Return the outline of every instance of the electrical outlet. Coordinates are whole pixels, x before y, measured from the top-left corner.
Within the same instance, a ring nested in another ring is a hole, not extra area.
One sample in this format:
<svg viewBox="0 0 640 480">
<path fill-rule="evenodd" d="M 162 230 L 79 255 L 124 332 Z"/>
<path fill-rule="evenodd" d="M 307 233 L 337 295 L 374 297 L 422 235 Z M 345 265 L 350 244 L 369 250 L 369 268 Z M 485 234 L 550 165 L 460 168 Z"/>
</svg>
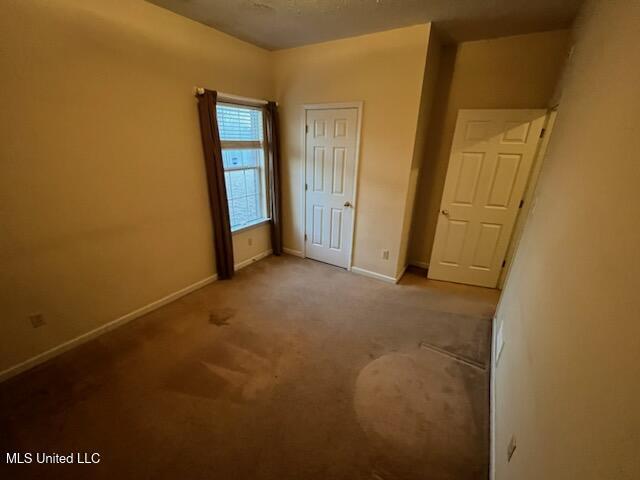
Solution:
<svg viewBox="0 0 640 480">
<path fill-rule="evenodd" d="M 516 449 L 516 440 L 515 436 L 512 436 L 508 445 L 507 454 L 507 462 L 509 463 Z"/>
<path fill-rule="evenodd" d="M 253 245 L 253 241 L 251 237 L 249 237 L 247 241 L 248 245 L 251 246 Z"/>
<path fill-rule="evenodd" d="M 382 259 L 384 260 L 388 260 L 389 258 L 389 250 L 382 250 Z"/>
<path fill-rule="evenodd" d="M 38 313 L 36 314 L 29 315 L 29 319 L 33 328 L 37 328 L 42 326 L 46 324 L 43 314 Z"/>
</svg>

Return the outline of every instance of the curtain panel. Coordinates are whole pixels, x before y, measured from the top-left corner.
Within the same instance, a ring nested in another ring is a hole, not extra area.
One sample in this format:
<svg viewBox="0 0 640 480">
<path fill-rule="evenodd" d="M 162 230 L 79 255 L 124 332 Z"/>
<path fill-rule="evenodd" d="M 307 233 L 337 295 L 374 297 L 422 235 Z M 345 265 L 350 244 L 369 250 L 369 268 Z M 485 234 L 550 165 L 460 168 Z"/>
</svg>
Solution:
<svg viewBox="0 0 640 480">
<path fill-rule="evenodd" d="M 282 227 L 281 204 L 280 160 L 279 127 L 277 106 L 275 102 L 269 101 L 265 108 L 266 129 L 267 135 L 268 157 L 267 167 L 268 173 L 269 197 L 269 203 L 271 219 L 271 241 L 273 254 L 277 256 L 282 255 Z"/>
<path fill-rule="evenodd" d="M 234 261 L 232 235 L 230 226 L 229 213 L 221 147 L 216 111 L 217 91 L 204 90 L 204 93 L 198 95 L 198 107 L 204 156 L 208 187 L 209 201 L 212 223 L 215 258 L 218 279 L 232 279 L 234 271 Z"/>
</svg>

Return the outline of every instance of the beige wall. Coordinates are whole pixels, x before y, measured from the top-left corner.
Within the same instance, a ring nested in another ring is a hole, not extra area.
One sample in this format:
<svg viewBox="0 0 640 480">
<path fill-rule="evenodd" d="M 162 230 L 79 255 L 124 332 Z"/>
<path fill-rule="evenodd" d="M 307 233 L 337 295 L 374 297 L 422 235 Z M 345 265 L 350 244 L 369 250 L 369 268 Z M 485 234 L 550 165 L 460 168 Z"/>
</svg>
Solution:
<svg viewBox="0 0 640 480">
<path fill-rule="evenodd" d="M 640 59 L 636 47 L 640 39 L 640 2 L 623 0 L 590 3 L 578 25 L 572 64 L 562 96 L 562 102 L 538 186 L 536 204 L 528 219 L 496 318 L 504 324 L 505 346 L 496 369 L 496 479 L 625 480 L 640 479 L 640 298 L 637 291 L 640 274 L 640 211 L 637 194 L 640 183 L 640 130 L 637 118 L 640 110 Z M 517 448 L 510 463 L 506 463 L 506 448 L 512 434 L 517 438 Z"/>
<path fill-rule="evenodd" d="M 304 217 L 303 204 L 304 146 L 302 133 L 305 104 L 356 101 L 364 101 L 363 116 L 354 251 L 354 266 L 391 277 L 395 277 L 400 257 L 400 250 L 420 100 L 430 26 L 420 25 L 390 31 L 275 52 L 275 79 L 282 123 L 284 246 L 292 250 L 303 251 Z M 390 250 L 390 259 L 382 260 L 382 249 Z"/>
<path fill-rule="evenodd" d="M 0 310 L 3 316 L 0 325 L 0 371 L 10 366 L 214 274 L 211 229 L 196 106 L 191 88 L 198 85 L 246 96 L 270 99 L 274 93 L 268 52 L 139 0 L 55 0 L 2 0 L 0 7 L 1 80 L 0 84 Z M 266 227 L 251 230 L 235 238 L 237 262 L 270 248 Z M 30 326 L 27 316 L 36 312 L 44 313 L 48 325 L 35 330 Z"/>
<path fill-rule="evenodd" d="M 4 320 L 0 326 L 0 336 L 13 339 L 0 350 L 1 371 L 214 274 L 215 270 L 204 172 L 193 88 L 198 85 L 249 97 L 272 98 L 279 96 L 283 129 L 283 162 L 285 246 L 302 251 L 301 126 L 302 103 L 364 100 L 364 111 L 354 265 L 393 277 L 404 259 L 412 196 L 410 184 L 417 178 L 412 167 L 416 130 L 425 65 L 430 28 L 429 24 L 273 53 L 253 46 L 139 0 L 61 0 L 57 2 L 11 0 L 3 3 L 0 21 L 3 71 L 0 100 L 3 105 L 0 180 L 0 215 L 2 219 L 0 297 Z M 262 226 L 234 235 L 236 264 L 270 249 L 268 227 Z M 48 325 L 37 330 L 29 326 L 28 315 L 42 312 Z M 390 250 L 390 260 L 381 260 L 382 248 Z"/>
<path fill-rule="evenodd" d="M 436 93 L 436 87 L 441 59 L 442 46 L 439 36 L 432 28 L 429 38 L 427 56 L 423 78 L 422 89 L 414 149 L 411 165 L 409 184 L 406 193 L 407 197 L 402 230 L 400 250 L 396 270 L 396 277 L 401 276 L 408 263 L 408 252 L 418 183 L 422 166 L 427 155 L 427 149 L 431 127 L 430 121 L 433 113 L 434 100 Z"/>
<path fill-rule="evenodd" d="M 410 262 L 425 266 L 429 262 L 446 173 L 458 109 L 481 108 L 546 108 L 552 96 L 566 57 L 569 35 L 567 30 L 556 31 L 514 36 L 488 40 L 461 43 L 458 47 L 444 48 L 437 89 L 438 94 L 432 116 L 425 161 L 418 184 L 409 252 Z"/>
</svg>

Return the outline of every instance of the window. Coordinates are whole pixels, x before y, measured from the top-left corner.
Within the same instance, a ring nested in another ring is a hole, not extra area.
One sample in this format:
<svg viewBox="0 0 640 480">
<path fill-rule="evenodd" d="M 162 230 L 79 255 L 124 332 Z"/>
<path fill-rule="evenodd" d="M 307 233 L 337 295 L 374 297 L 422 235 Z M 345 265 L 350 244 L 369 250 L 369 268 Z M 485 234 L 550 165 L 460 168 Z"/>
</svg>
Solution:
<svg viewBox="0 0 640 480">
<path fill-rule="evenodd" d="M 268 216 L 267 212 L 265 166 L 265 149 L 263 121 L 263 112 L 260 108 L 228 104 L 217 104 L 217 113 L 229 210 L 231 227 L 232 231 L 266 220 Z"/>
</svg>

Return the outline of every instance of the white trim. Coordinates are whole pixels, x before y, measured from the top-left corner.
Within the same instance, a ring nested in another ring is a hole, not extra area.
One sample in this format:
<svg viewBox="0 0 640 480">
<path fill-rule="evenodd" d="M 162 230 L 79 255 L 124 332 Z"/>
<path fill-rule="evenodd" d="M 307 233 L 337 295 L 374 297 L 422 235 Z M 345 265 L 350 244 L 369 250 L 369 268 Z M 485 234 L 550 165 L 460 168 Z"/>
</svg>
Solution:
<svg viewBox="0 0 640 480">
<path fill-rule="evenodd" d="M 420 261 L 411 261 L 410 260 L 409 265 L 424 269 L 428 269 L 429 265 L 428 262 Z"/>
<path fill-rule="evenodd" d="M 305 258 L 305 256 L 303 252 L 298 250 L 292 249 L 285 247 L 283 247 L 283 252 L 289 255 L 296 256 L 296 257 Z"/>
<path fill-rule="evenodd" d="M 302 238 L 301 238 L 303 247 L 302 250 L 302 257 L 306 258 L 306 242 L 305 238 L 306 232 L 306 180 L 307 170 L 306 165 L 307 161 L 306 156 L 306 122 L 307 110 L 303 106 L 301 118 L 301 129 L 303 152 L 303 170 L 301 178 L 301 200 L 300 205 L 302 205 Z"/>
<path fill-rule="evenodd" d="M 371 271 L 354 266 L 351 267 L 351 272 L 361 275 L 380 280 L 387 283 L 395 284 L 399 281 L 396 278 Z"/>
<path fill-rule="evenodd" d="M 263 106 L 268 104 L 267 100 L 251 98 L 222 92 L 217 92 L 217 101 L 221 103 L 226 103 L 239 104 L 249 106 Z"/>
<path fill-rule="evenodd" d="M 34 367 L 73 348 L 89 341 L 107 332 L 127 323 L 199 289 L 217 280 L 217 274 L 214 274 L 146 305 L 70 340 L 6 369 L 0 373 L 0 382 L 4 381 L 16 375 Z"/>
<path fill-rule="evenodd" d="M 36 366 L 73 348 L 89 341 L 103 334 L 153 311 L 203 287 L 217 280 L 217 274 L 214 274 L 146 305 L 98 327 L 92 330 L 23 361 L 0 372 L 0 382 L 4 381 Z M 234 265 L 236 271 L 272 254 L 272 250 L 270 249 Z"/>
<path fill-rule="evenodd" d="M 306 193 L 305 186 L 307 179 L 307 157 L 306 126 L 307 110 L 317 110 L 348 109 L 355 108 L 357 112 L 356 139 L 355 155 L 353 201 L 353 217 L 350 234 L 351 238 L 347 269 L 350 272 L 353 268 L 353 259 L 355 235 L 355 228 L 357 217 L 358 196 L 359 175 L 361 132 L 362 119 L 363 113 L 363 101 L 356 101 L 352 102 L 339 102 L 319 104 L 303 104 L 302 128 L 303 150 L 304 159 L 303 163 L 304 167 L 302 179 L 303 214 L 302 218 L 303 224 L 303 256 L 306 256 L 306 241 L 304 241 L 304 234 L 306 234 Z"/>
<path fill-rule="evenodd" d="M 530 172 L 522 198 L 523 206 L 518 211 L 504 259 L 505 265 L 500 274 L 496 288 L 502 290 L 507 282 L 508 276 L 514 261 L 520 241 L 532 207 L 535 202 L 536 188 L 541 175 L 553 130 L 557 117 L 557 106 L 548 110 L 543 128 L 544 136 L 539 139 L 538 147 L 533 160 Z"/>
<path fill-rule="evenodd" d="M 353 196 L 354 200 L 354 215 L 351 230 L 351 248 L 349 256 L 348 270 L 352 270 L 353 264 L 353 257 L 355 238 L 355 227 L 357 219 L 357 207 L 359 204 L 358 195 L 359 175 L 361 130 L 363 110 L 363 101 L 359 102 L 355 102 L 357 105 L 357 121 L 356 138 L 355 161 L 355 172 Z M 305 166 L 306 164 L 306 157 L 305 159 Z"/>
<path fill-rule="evenodd" d="M 492 319 L 492 323 L 490 371 L 490 433 L 490 480 L 495 480 L 496 453 L 496 407 L 495 403 L 496 393 L 496 363 L 497 319 L 495 314 Z"/>
<path fill-rule="evenodd" d="M 265 218 L 240 226 L 231 229 L 232 235 L 243 232 L 243 231 L 252 229 L 268 223 L 271 221 L 271 218 Z"/>
<path fill-rule="evenodd" d="M 272 254 L 272 250 L 270 249 L 269 249 L 241 262 L 235 264 L 234 266 L 234 270 L 237 271 L 251 264 L 268 256 Z"/>
</svg>

